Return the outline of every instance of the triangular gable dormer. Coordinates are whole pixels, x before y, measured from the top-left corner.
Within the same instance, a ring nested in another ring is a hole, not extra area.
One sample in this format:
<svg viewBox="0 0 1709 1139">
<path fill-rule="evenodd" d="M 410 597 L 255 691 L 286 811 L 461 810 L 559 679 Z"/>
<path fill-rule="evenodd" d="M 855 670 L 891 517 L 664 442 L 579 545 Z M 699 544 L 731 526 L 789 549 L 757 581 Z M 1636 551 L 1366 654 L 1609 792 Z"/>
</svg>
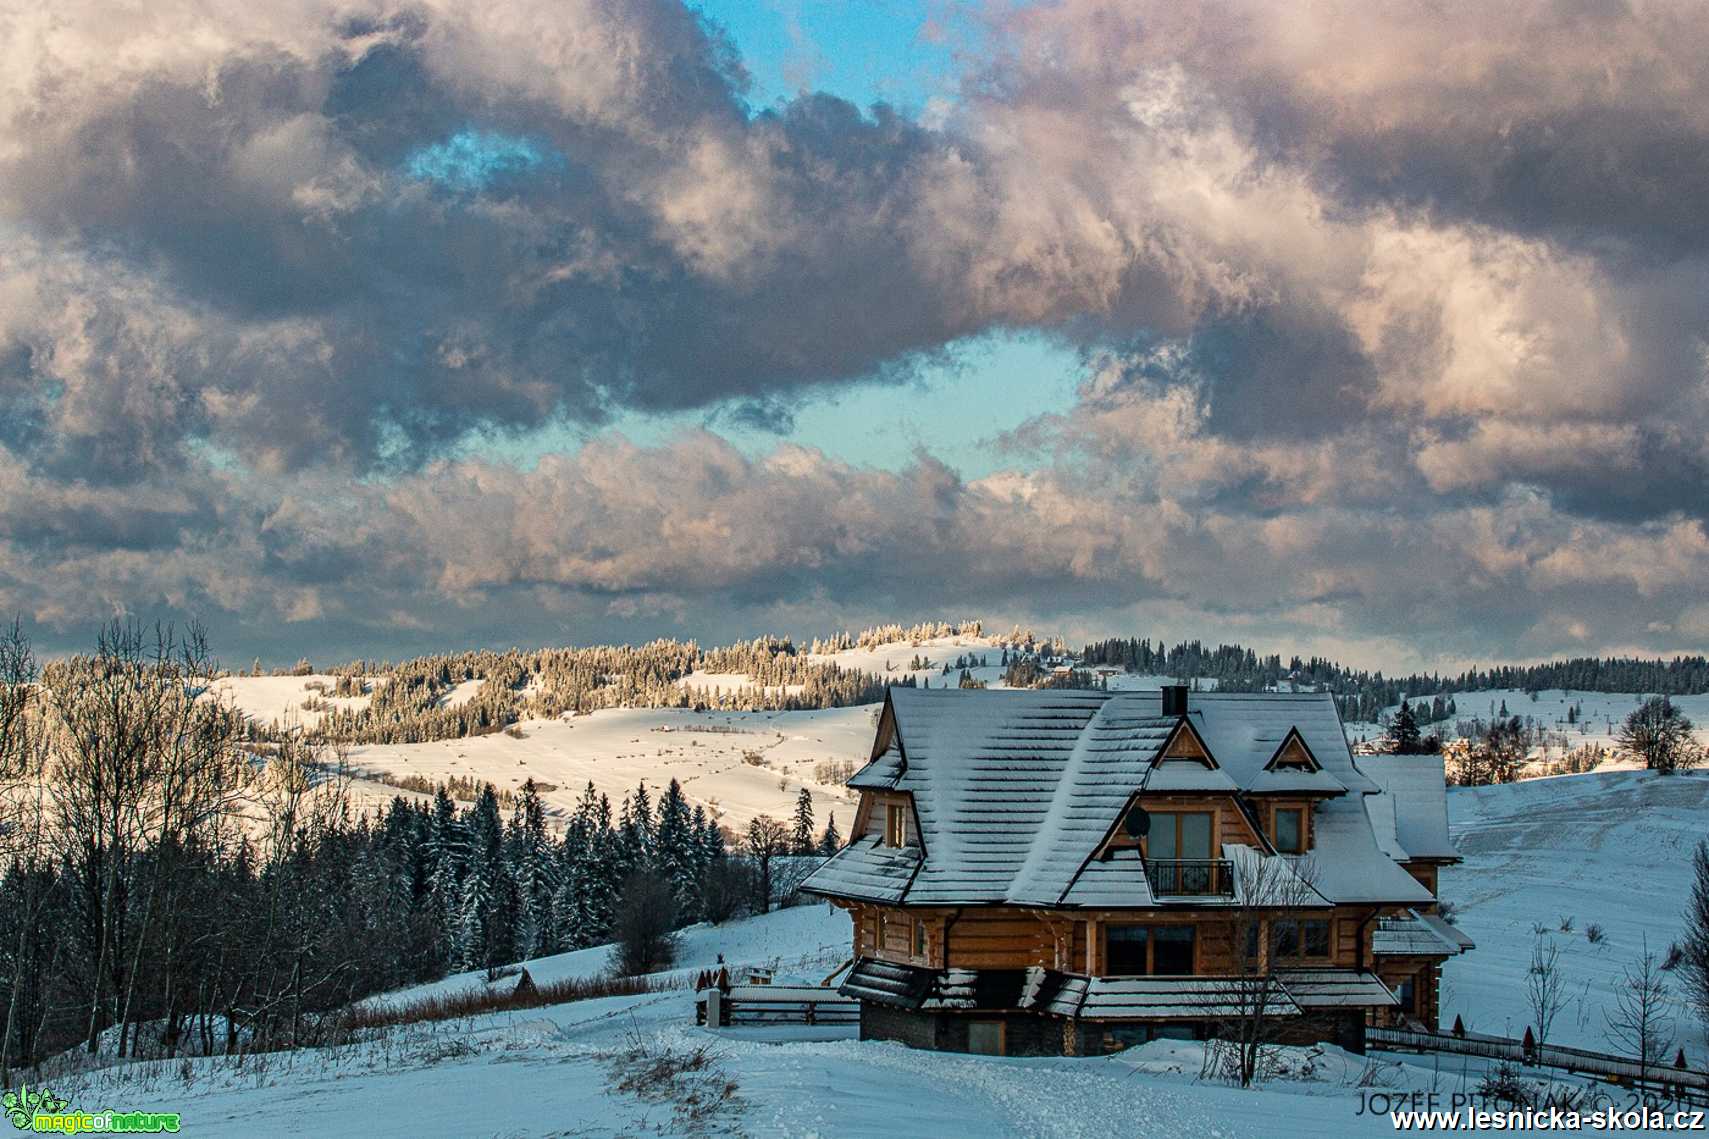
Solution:
<svg viewBox="0 0 1709 1139">
<path fill-rule="evenodd" d="M 1272 771 L 1280 769 L 1313 772 L 1321 771 L 1322 767 L 1296 727 L 1291 727 L 1288 733 L 1265 766 L 1265 770 Z"/>
<path fill-rule="evenodd" d="M 1219 766 L 1202 737 L 1188 719 L 1183 718 L 1167 739 L 1154 761 L 1154 766 L 1177 760 L 1195 762 L 1211 770 L 1220 770 Z"/>
<path fill-rule="evenodd" d="M 906 756 L 897 733 L 895 714 L 891 699 L 887 689 L 873 745 L 869 755 L 869 763 L 876 760 L 895 744 L 899 755 L 898 774 L 906 770 Z"/>
</svg>

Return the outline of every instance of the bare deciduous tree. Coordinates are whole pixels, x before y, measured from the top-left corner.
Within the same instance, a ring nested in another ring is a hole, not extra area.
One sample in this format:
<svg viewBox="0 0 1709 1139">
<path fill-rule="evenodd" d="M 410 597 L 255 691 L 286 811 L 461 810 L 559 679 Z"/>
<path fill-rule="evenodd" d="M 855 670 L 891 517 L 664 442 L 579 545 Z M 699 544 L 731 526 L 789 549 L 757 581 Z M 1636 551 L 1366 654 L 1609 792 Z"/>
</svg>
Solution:
<svg viewBox="0 0 1709 1139">
<path fill-rule="evenodd" d="M 751 821 L 745 839 L 746 852 L 753 859 L 758 871 L 756 890 L 757 913 L 769 912 L 771 901 L 773 860 L 788 849 L 789 833 L 783 822 L 766 815 L 759 815 Z"/>
<path fill-rule="evenodd" d="M 1687 996 L 1700 1021 L 1709 1025 L 1709 840 L 1700 840 L 1693 853 L 1693 883 L 1685 917 L 1685 934 L 1681 941 L 1682 973 L 1685 980 Z"/>
<path fill-rule="evenodd" d="M 1535 943 L 1526 981 L 1526 996 L 1537 1029 L 1536 1038 L 1540 1044 L 1547 1041 L 1554 1020 L 1567 1001 L 1563 978 L 1558 967 L 1559 947 L 1543 936 Z"/>
<path fill-rule="evenodd" d="M 1669 1009 L 1669 990 L 1653 953 L 1648 950 L 1646 940 L 1643 951 L 1635 963 L 1627 968 L 1621 981 L 1615 988 L 1615 1006 L 1605 1012 L 1608 1038 L 1617 1046 L 1628 1052 L 1640 1064 L 1640 1079 L 1648 1079 L 1648 1068 L 1665 1062 L 1665 1055 L 1674 1042 L 1674 1021 Z"/>
<path fill-rule="evenodd" d="M 1313 859 L 1260 854 L 1246 848 L 1231 848 L 1235 896 L 1229 924 L 1236 973 L 1224 986 L 1226 1006 L 1232 1011 L 1222 1019 L 1214 1051 L 1222 1052 L 1221 1062 L 1227 1074 L 1247 1087 L 1262 1075 L 1277 1045 L 1284 1012 L 1291 1004 L 1278 974 L 1291 965 L 1298 966 L 1307 949 L 1305 922 L 1329 914 L 1322 897 L 1311 885 L 1317 876 Z"/>
<path fill-rule="evenodd" d="M 1700 757 L 1693 739 L 1691 721 L 1664 695 L 1650 698 L 1628 715 L 1617 734 L 1617 740 L 1622 750 L 1642 760 L 1647 768 L 1666 774 L 1681 768 L 1694 766 Z"/>
<path fill-rule="evenodd" d="M 114 621 L 100 632 L 95 653 L 54 663 L 42 677 L 55 731 L 47 783 L 61 842 L 76 882 L 86 943 L 93 951 L 87 978 L 87 1049 L 96 1051 L 101 1031 L 109 1024 L 119 1024 L 118 1054 L 125 1054 L 139 962 L 164 904 L 168 909 L 179 855 L 210 826 L 218 824 L 239 794 L 247 771 L 235 748 L 241 716 L 210 689 L 216 671 L 200 628 L 180 636 L 168 626 L 146 631 L 137 624 Z M 144 850 L 154 851 L 150 860 L 137 857 Z M 146 865 L 147 880 L 136 877 Z M 131 912 L 140 903 L 140 921 Z"/>
</svg>

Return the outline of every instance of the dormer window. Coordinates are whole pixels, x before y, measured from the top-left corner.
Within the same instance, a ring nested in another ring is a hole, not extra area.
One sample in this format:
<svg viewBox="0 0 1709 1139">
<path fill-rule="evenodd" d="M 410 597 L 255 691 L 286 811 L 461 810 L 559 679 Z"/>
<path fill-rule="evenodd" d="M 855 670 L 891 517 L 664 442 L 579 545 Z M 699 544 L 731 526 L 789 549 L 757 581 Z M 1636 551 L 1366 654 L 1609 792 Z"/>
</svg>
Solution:
<svg viewBox="0 0 1709 1139">
<path fill-rule="evenodd" d="M 1305 850 L 1305 824 L 1304 809 L 1299 807 L 1275 807 L 1272 816 L 1272 842 L 1279 852 L 1287 854 L 1303 854 Z"/>
<path fill-rule="evenodd" d="M 884 845 L 892 847 L 899 847 L 904 845 L 906 834 L 905 817 L 903 806 L 896 804 L 886 804 L 885 811 Z"/>
</svg>

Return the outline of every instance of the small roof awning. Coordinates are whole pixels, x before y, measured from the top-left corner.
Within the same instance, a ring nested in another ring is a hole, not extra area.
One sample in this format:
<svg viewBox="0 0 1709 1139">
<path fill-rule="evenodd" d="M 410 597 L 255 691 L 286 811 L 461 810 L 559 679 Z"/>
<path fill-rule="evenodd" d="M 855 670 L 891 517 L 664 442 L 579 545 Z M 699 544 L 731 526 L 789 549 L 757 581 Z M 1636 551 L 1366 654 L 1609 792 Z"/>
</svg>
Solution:
<svg viewBox="0 0 1709 1139">
<path fill-rule="evenodd" d="M 1462 952 L 1475 948 L 1475 943 L 1463 932 L 1437 914 L 1414 910 L 1413 915 L 1445 939 L 1458 945 Z"/>
<path fill-rule="evenodd" d="M 917 1010 L 931 993 L 938 975 L 935 971 L 869 958 L 861 958 L 838 989 L 841 994 L 869 1002 L 911 1010 Z"/>
<path fill-rule="evenodd" d="M 1084 995 L 1075 1016 L 1088 1020 L 1194 1020 L 1238 1017 L 1253 1012 L 1259 999 L 1264 1000 L 1267 1015 L 1297 1016 L 1300 1008 L 1279 983 L 1264 984 L 1260 979 L 1223 976 L 1183 976 L 1175 977 L 1087 978 Z"/>
<path fill-rule="evenodd" d="M 1368 972 L 1344 969 L 1278 970 L 1277 977 L 1297 1006 L 1304 1009 L 1352 1007 L 1394 1006 L 1400 1003 L 1383 980 Z"/>
<path fill-rule="evenodd" d="M 1444 957 L 1456 955 L 1473 946 L 1468 937 L 1435 915 L 1426 915 L 1412 909 L 1406 916 L 1381 918 L 1372 935 L 1372 953 L 1379 956 L 1409 956 Z"/>
</svg>

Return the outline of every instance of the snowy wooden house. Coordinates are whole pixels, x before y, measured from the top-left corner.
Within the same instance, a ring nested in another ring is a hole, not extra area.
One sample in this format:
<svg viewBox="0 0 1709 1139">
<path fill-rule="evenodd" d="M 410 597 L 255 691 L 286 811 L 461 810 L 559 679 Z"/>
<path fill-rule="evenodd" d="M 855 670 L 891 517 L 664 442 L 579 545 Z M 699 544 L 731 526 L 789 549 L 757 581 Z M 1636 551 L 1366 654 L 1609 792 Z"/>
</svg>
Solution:
<svg viewBox="0 0 1709 1139">
<path fill-rule="evenodd" d="M 1374 757 L 1355 764 L 1330 694 L 1221 694 L 1172 687 L 1156 692 L 891 689 L 867 765 L 849 781 L 862 797 L 848 844 L 809 878 L 803 888 L 847 908 L 853 917 L 855 960 L 841 990 L 861 1000 L 861 1035 L 941 1049 L 998 1053 L 1093 1054 L 1162 1036 L 1204 1037 L 1254 1014 L 1284 1039 L 1332 1041 L 1359 1050 L 1367 1023 L 1409 1020 L 1435 1026 L 1441 963 L 1472 945 L 1436 912 L 1436 868 L 1457 858 L 1448 841 L 1440 757 Z"/>
</svg>

